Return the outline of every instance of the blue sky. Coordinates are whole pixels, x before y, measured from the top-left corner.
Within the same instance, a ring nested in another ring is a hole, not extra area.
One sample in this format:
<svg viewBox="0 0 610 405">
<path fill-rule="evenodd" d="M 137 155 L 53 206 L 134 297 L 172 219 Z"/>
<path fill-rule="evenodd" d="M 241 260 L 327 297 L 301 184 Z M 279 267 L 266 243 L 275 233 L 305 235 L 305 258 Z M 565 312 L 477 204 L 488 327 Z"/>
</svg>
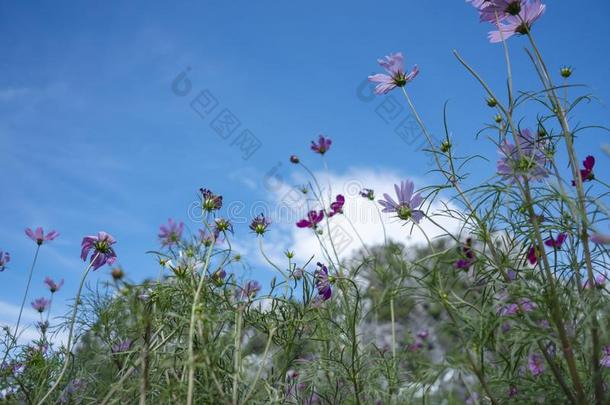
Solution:
<svg viewBox="0 0 610 405">
<path fill-rule="evenodd" d="M 272 172 L 288 183 L 294 175 L 286 157 L 295 152 L 317 170 L 321 162 L 307 150 L 309 142 L 323 132 L 335 141 L 327 159 L 334 175 L 346 180 L 353 173 L 374 173 L 378 180 L 404 176 L 432 179 L 425 157 L 393 132 L 398 120 L 387 123 L 388 115 L 379 114 L 384 97 L 365 102 L 356 92 L 366 76 L 379 70 L 375 59 L 391 52 L 403 51 L 408 66 L 418 63 L 422 73 L 408 88 L 430 130 L 441 134 L 443 102 L 448 101 L 450 124 L 457 148 L 490 156 L 493 161 L 472 167 L 476 173 L 493 173 L 494 147 L 474 135 L 493 114 L 484 104 L 482 90 L 451 55 L 455 48 L 503 95 L 505 73 L 501 46 L 486 42 L 487 26 L 479 23 L 476 13 L 465 2 L 391 1 L 380 3 L 353 1 L 270 2 L 260 1 L 155 3 L 151 2 L 41 2 L 34 6 L 25 2 L 0 2 L 0 151 L 0 180 L 2 184 L 0 248 L 13 254 L 10 268 L 0 275 L 0 303 L 18 304 L 35 247 L 22 232 L 27 225 L 60 230 L 61 237 L 42 249 L 31 298 L 45 294 L 43 276 L 67 279 L 61 298 L 72 297 L 83 265 L 78 259 L 81 236 L 104 230 L 115 236 L 121 265 L 133 280 L 156 276 L 157 267 L 146 251 L 157 248 L 157 227 L 171 217 L 182 219 L 193 231 L 197 226 L 186 214 L 200 186 L 222 193 L 227 201 L 242 201 L 246 211 L 259 200 L 273 204 L 278 195 L 263 185 Z M 533 29 L 549 67 L 555 72 L 564 64 L 574 66 L 573 82 L 586 84 L 600 100 L 587 106 L 578 121 L 608 126 L 609 11 L 610 3 L 604 0 L 590 0 L 584 10 L 580 1 L 549 2 L 547 12 Z M 510 39 L 516 88 L 539 89 L 524 51 L 525 38 Z M 227 140 L 222 138 L 209 126 L 216 115 L 227 108 L 241 124 Z M 577 141 L 581 154 L 596 153 L 608 134 L 592 130 Z M 219 103 L 211 115 L 201 118 L 189 104 L 203 90 Z M 234 141 L 246 128 L 262 143 L 247 160 Z M 181 97 L 172 92 L 172 81 L 187 68 L 191 93 Z M 274 249 L 290 248 L 293 235 L 277 233 Z M 265 280 L 271 276 L 255 262 L 253 276 Z M 109 268 L 100 269 L 90 280 L 108 280 Z M 237 228 L 240 239 L 252 238 L 243 224 Z M 598 166 L 605 167 L 608 158 L 600 156 Z M 524 122 L 535 123 L 530 115 Z"/>
</svg>

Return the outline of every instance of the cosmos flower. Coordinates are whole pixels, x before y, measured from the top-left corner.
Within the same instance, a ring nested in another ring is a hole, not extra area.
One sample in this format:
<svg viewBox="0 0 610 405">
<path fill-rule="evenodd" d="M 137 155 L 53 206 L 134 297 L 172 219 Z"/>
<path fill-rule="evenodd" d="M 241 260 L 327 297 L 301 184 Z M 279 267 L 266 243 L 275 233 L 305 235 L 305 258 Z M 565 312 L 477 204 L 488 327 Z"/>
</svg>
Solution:
<svg viewBox="0 0 610 405">
<path fill-rule="evenodd" d="M 594 277 L 595 283 L 595 287 L 604 289 L 603 288 L 605 287 L 606 279 L 607 277 L 603 274 L 599 274 Z M 593 287 L 589 280 L 586 280 L 583 286 L 583 287 L 588 289 Z"/>
<path fill-rule="evenodd" d="M 42 227 L 37 227 L 33 232 L 31 228 L 25 228 L 25 234 L 31 239 L 36 242 L 40 246 L 45 242 L 52 241 L 60 235 L 57 231 L 53 230 L 49 232 L 45 235 Z"/>
<path fill-rule="evenodd" d="M 232 232 L 233 232 L 233 227 L 229 220 L 222 218 L 216 218 L 215 221 L 215 228 L 214 232 L 219 235 L 219 234 L 227 231 Z"/>
<path fill-rule="evenodd" d="M 241 288 L 239 292 L 239 296 L 243 299 L 251 299 L 255 297 L 260 291 L 262 287 L 260 283 L 258 281 L 254 280 L 250 280 Z"/>
<path fill-rule="evenodd" d="M 518 304 L 514 303 L 509 304 L 501 308 L 497 313 L 501 316 L 505 316 L 509 317 L 514 315 L 519 314 L 530 312 L 536 308 L 536 304 L 530 300 L 526 298 L 520 299 Z"/>
<path fill-rule="evenodd" d="M 81 259 L 85 262 L 92 249 L 91 260 L 91 264 L 94 271 L 106 264 L 110 265 L 114 263 L 116 259 L 116 254 L 112 246 L 116 241 L 112 236 L 105 232 L 101 231 L 98 235 L 86 236 L 83 238 L 81 246 Z"/>
<path fill-rule="evenodd" d="M 468 237 L 464 245 L 460 248 L 460 252 L 463 257 L 454 262 L 454 267 L 458 269 L 467 270 L 474 264 L 475 260 L 475 255 L 472 249 L 472 239 Z"/>
<path fill-rule="evenodd" d="M 204 229 L 199 229 L 199 235 L 201 243 L 206 247 L 212 246 L 211 245 L 215 242 L 213 241 L 218 240 L 219 235 L 215 230 L 211 232 L 209 232 Z"/>
<path fill-rule="evenodd" d="M 120 353 L 129 350 L 134 340 L 130 339 L 126 339 L 115 344 L 111 347 L 111 352 L 114 353 Z"/>
<path fill-rule="evenodd" d="M 308 214 L 306 219 L 302 219 L 296 223 L 296 226 L 300 228 L 311 228 L 315 229 L 320 222 L 321 222 L 324 217 L 324 213 L 322 210 L 318 211 L 312 210 Z"/>
<path fill-rule="evenodd" d="M 528 251 L 527 255 L 527 259 L 529 263 L 533 266 L 537 264 L 539 251 L 536 247 L 535 245 L 531 245 Z"/>
<path fill-rule="evenodd" d="M 381 73 L 369 76 L 368 80 L 372 82 L 378 83 L 375 88 L 375 93 L 379 95 L 387 93 L 395 88 L 404 86 L 418 75 L 419 69 L 417 65 L 415 65 L 410 73 L 406 74 L 404 67 L 404 59 L 402 53 L 398 52 L 386 56 L 382 59 L 378 59 L 379 64 L 390 75 Z"/>
<path fill-rule="evenodd" d="M 200 192 L 202 195 L 202 209 L 208 212 L 212 212 L 221 208 L 223 203 L 223 197 L 219 195 L 214 194 L 210 189 L 200 188 Z"/>
<path fill-rule="evenodd" d="M 595 164 L 595 158 L 590 155 L 585 158 L 583 162 L 583 169 L 580 169 L 580 175 L 582 183 L 589 181 L 596 179 L 593 173 L 593 169 Z M 575 180 L 572 180 L 572 185 L 575 186 L 576 184 Z"/>
<path fill-rule="evenodd" d="M 490 22 L 495 24 L 499 21 L 501 21 L 510 16 L 518 16 L 522 8 L 522 4 L 530 0 L 490 0 L 481 2 L 483 3 L 479 8 L 480 17 L 482 22 Z"/>
<path fill-rule="evenodd" d="M 314 272 L 315 284 L 318 291 L 319 296 L 325 301 L 331 298 L 332 294 L 331 284 L 331 280 L 328 273 L 328 269 L 323 263 L 317 262 L 318 269 Z"/>
<path fill-rule="evenodd" d="M 4 271 L 6 268 L 6 266 L 10 260 L 10 254 L 7 252 L 0 251 L 0 272 Z"/>
<path fill-rule="evenodd" d="M 324 155 L 330 148 L 332 143 L 332 139 L 326 138 L 322 135 L 320 135 L 317 143 L 314 141 L 311 142 L 311 150 L 321 155 Z"/>
<path fill-rule="evenodd" d="M 61 279 L 59 283 L 57 283 L 50 278 L 51 277 L 46 277 L 44 281 L 44 283 L 48 286 L 50 291 L 52 294 L 58 291 L 62 287 L 64 283 L 64 279 Z"/>
<path fill-rule="evenodd" d="M 261 213 L 261 214 L 257 216 L 252 220 L 250 225 L 249 226 L 250 229 L 254 232 L 259 235 L 263 235 L 266 231 L 268 227 L 271 223 L 271 220 L 265 217 L 263 213 Z"/>
<path fill-rule="evenodd" d="M 508 397 L 511 398 L 512 398 L 518 395 L 518 391 L 516 387 L 511 385 L 509 388 L 508 393 Z"/>
<path fill-rule="evenodd" d="M 329 218 L 337 214 L 343 213 L 343 207 L 345 203 L 345 197 L 340 194 L 336 196 L 336 201 L 330 204 L 330 210 L 328 214 Z"/>
<path fill-rule="evenodd" d="M 562 244 L 563 244 L 567 237 L 567 233 L 559 233 L 555 239 L 551 237 L 544 241 L 544 244 L 549 247 L 552 247 L 557 249 L 561 248 Z"/>
<path fill-rule="evenodd" d="M 31 307 L 40 313 L 44 312 L 46 310 L 50 303 L 50 301 L 45 298 L 38 298 L 31 302 Z"/>
<path fill-rule="evenodd" d="M 547 160 L 540 143 L 534 139 L 530 130 L 526 129 L 521 131 L 517 134 L 518 147 L 507 141 L 503 141 L 499 149 L 500 157 L 497 163 L 497 171 L 499 175 L 512 182 L 518 177 L 525 177 L 532 180 L 541 180 L 549 175 L 548 171 L 546 167 Z"/>
<path fill-rule="evenodd" d="M 604 355 L 601 359 L 600 361 L 600 365 L 601 365 L 604 367 L 610 368 L 610 345 L 608 346 L 606 346 L 603 351 Z"/>
<path fill-rule="evenodd" d="M 396 212 L 398 218 L 406 221 L 410 219 L 417 223 L 424 217 L 423 211 L 416 209 L 420 207 L 423 202 L 423 198 L 418 194 L 413 195 L 414 188 L 414 184 L 411 180 L 401 181 L 400 186 L 396 184 L 394 186 L 398 201 L 399 202 L 394 201 L 388 194 L 384 193 L 385 200 L 378 200 L 379 204 L 384 207 L 382 211 L 387 213 Z"/>
<path fill-rule="evenodd" d="M 529 356 L 528 361 L 528 367 L 531 373 L 534 377 L 538 376 L 543 373 L 544 373 L 545 369 L 543 357 L 541 355 L 534 353 Z"/>
<path fill-rule="evenodd" d="M 374 190 L 367 188 L 363 188 L 359 193 L 361 197 L 366 198 L 372 201 L 376 198 L 375 197 Z"/>
<path fill-rule="evenodd" d="M 424 329 L 417 333 L 417 337 L 423 340 L 426 340 L 428 338 L 429 334 L 429 333 L 428 329 Z"/>
<path fill-rule="evenodd" d="M 178 224 L 171 218 L 169 217 L 167 225 L 160 225 L 159 232 L 158 236 L 160 240 L 162 246 L 172 246 L 177 244 L 181 241 L 182 234 L 184 227 L 183 221 Z"/>
<path fill-rule="evenodd" d="M 597 233 L 593 232 L 595 233 L 592 233 L 590 238 L 591 242 L 595 243 L 596 244 L 603 244 L 605 245 L 610 244 L 610 235 L 603 234 Z M 1 267 L 1 262 L 0 265 Z"/>
<path fill-rule="evenodd" d="M 59 402 L 62 404 L 66 404 L 70 403 L 71 399 L 73 399 L 74 395 L 85 388 L 85 380 L 78 378 L 71 380 L 63 391 L 60 397 Z"/>
<path fill-rule="evenodd" d="M 530 31 L 533 24 L 536 21 L 543 15 L 546 9 L 546 5 L 542 4 L 540 0 L 532 0 L 528 1 L 522 1 L 518 15 L 508 15 L 502 20 L 498 26 L 499 30 L 489 32 L 488 38 L 491 43 L 497 43 L 507 39 L 516 34 L 526 35 Z"/>
<path fill-rule="evenodd" d="M 291 155 L 290 158 L 290 162 L 294 164 L 296 164 L 300 163 L 300 160 L 297 155 Z"/>
</svg>

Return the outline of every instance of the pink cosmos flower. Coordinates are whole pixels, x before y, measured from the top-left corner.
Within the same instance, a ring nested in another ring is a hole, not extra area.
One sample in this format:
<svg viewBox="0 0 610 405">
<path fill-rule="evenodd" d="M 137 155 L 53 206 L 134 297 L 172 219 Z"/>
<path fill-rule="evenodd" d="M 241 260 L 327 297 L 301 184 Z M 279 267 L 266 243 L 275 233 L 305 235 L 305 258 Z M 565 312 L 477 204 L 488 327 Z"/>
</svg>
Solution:
<svg viewBox="0 0 610 405">
<path fill-rule="evenodd" d="M 538 354 L 533 354 L 529 356 L 528 361 L 528 367 L 533 376 L 535 377 L 541 374 L 545 371 L 544 361 L 542 356 Z"/>
<path fill-rule="evenodd" d="M 528 251 L 527 255 L 527 259 L 531 265 L 536 265 L 538 260 L 538 250 L 535 245 L 531 245 Z"/>
<path fill-rule="evenodd" d="M 320 222 L 321 222 L 324 217 L 324 212 L 321 210 L 317 212 L 313 210 L 308 213 L 307 219 L 302 219 L 296 223 L 297 227 L 302 228 L 311 228 L 315 229 Z"/>
<path fill-rule="evenodd" d="M 47 308 L 50 303 L 50 301 L 45 298 L 36 298 L 31 304 L 33 309 L 34 309 L 40 313 L 44 312 Z"/>
<path fill-rule="evenodd" d="M 480 17 L 482 22 L 490 22 L 496 24 L 498 20 L 499 22 L 510 16 L 517 16 L 521 12 L 522 4 L 530 0 L 488 0 L 482 2 L 483 4 L 479 7 Z"/>
<path fill-rule="evenodd" d="M 160 240 L 162 246 L 170 246 L 178 244 L 180 242 L 184 226 L 184 222 L 177 223 L 171 218 L 169 218 L 167 225 L 160 225 L 159 232 L 158 236 Z"/>
<path fill-rule="evenodd" d="M 602 288 L 602 290 L 605 286 L 607 277 L 603 274 L 597 274 L 594 279 L 595 281 L 594 283 L 596 288 Z M 583 287 L 589 289 L 593 287 L 589 280 L 586 280 L 584 284 L 583 283 Z"/>
<path fill-rule="evenodd" d="M 50 278 L 51 277 L 46 277 L 44 281 L 44 283 L 48 286 L 50 291 L 52 294 L 58 291 L 62 287 L 64 283 L 64 279 L 61 279 L 59 283 L 57 283 Z"/>
<path fill-rule="evenodd" d="M 557 249 L 561 248 L 562 244 L 563 244 L 567 237 L 567 233 L 559 233 L 555 239 L 551 237 L 544 241 L 544 244 L 549 247 L 552 247 Z"/>
<path fill-rule="evenodd" d="M 417 209 L 423 204 L 423 199 L 419 193 L 413 195 L 414 189 L 414 183 L 409 180 L 401 182 L 400 186 L 396 184 L 394 186 L 397 197 L 397 202 L 392 199 L 387 193 L 383 195 L 385 200 L 378 200 L 378 202 L 383 208 L 382 212 L 388 213 L 391 212 L 396 212 L 398 218 L 406 221 L 410 219 L 417 223 L 424 217 L 423 211 Z"/>
<path fill-rule="evenodd" d="M 497 43 L 507 39 L 516 34 L 526 35 L 529 32 L 533 23 L 539 19 L 544 13 L 546 9 L 546 5 L 542 4 L 540 0 L 522 1 L 519 13 L 516 15 L 507 15 L 500 23 L 497 31 L 489 31 L 488 38 L 491 43 Z"/>
<path fill-rule="evenodd" d="M 110 265 L 116 261 L 116 254 L 112 246 L 116 241 L 112 236 L 105 232 L 101 231 L 97 236 L 85 236 L 82 241 L 81 248 L 81 260 L 86 261 L 92 249 L 91 260 L 91 264 L 94 271 L 106 264 Z"/>
<path fill-rule="evenodd" d="M 580 169 L 580 175 L 582 183 L 589 181 L 596 179 L 593 173 L 593 169 L 595 164 L 595 158 L 590 155 L 585 158 L 583 162 L 583 169 Z M 576 184 L 575 180 L 572 180 L 572 185 L 575 186 Z"/>
<path fill-rule="evenodd" d="M 55 239 L 55 238 L 59 236 L 58 232 L 54 230 L 51 231 L 45 235 L 42 227 L 37 227 L 35 231 L 30 228 L 26 228 L 25 232 L 27 236 L 41 246 L 45 241 L 51 241 Z"/>
<path fill-rule="evenodd" d="M 603 244 L 605 245 L 610 244 L 610 235 L 608 235 L 597 233 L 593 233 L 590 238 L 591 242 L 592 242 L 596 244 Z"/>
<path fill-rule="evenodd" d="M 311 142 L 311 150 L 321 155 L 324 155 L 330 148 L 332 143 L 332 139 L 326 138 L 322 135 L 320 135 L 317 143 L 314 141 Z"/>
<path fill-rule="evenodd" d="M 330 204 L 330 210 L 328 214 L 329 218 L 337 214 L 343 213 L 343 208 L 345 201 L 345 197 L 340 194 L 336 196 L 336 201 Z"/>
<path fill-rule="evenodd" d="M 406 74 L 404 67 L 404 59 L 402 53 L 400 52 L 388 55 L 383 59 L 378 59 L 378 64 L 390 74 L 382 74 L 382 73 L 369 76 L 368 80 L 372 82 L 378 83 L 375 88 L 375 93 L 379 95 L 387 93 L 397 87 L 402 87 L 414 79 L 419 74 L 419 69 L 417 65 L 415 65 L 410 73 Z"/>
</svg>

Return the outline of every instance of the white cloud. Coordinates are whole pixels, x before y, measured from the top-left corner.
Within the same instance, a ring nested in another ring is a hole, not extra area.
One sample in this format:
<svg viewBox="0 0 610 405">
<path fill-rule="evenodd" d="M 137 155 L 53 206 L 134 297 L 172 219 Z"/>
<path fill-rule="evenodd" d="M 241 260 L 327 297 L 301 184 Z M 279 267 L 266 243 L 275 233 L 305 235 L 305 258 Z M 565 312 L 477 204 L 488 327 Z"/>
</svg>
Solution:
<svg viewBox="0 0 610 405">
<path fill-rule="evenodd" d="M 394 195 L 394 184 L 408 178 L 414 181 L 417 189 L 427 185 L 423 180 L 391 170 L 366 168 L 352 168 L 343 173 L 332 173 L 316 172 L 315 175 L 323 192 L 323 197 L 328 208 L 330 198 L 334 199 L 337 194 L 343 194 L 346 199 L 343 215 L 336 215 L 329 220 L 330 229 L 338 255 L 342 259 L 352 256 L 363 248 L 360 239 L 368 246 L 382 245 L 384 241 L 384 224 L 387 239 L 409 245 L 422 245 L 427 243 L 423 231 L 431 241 L 445 232 L 429 220 L 421 220 L 421 229 L 400 221 L 392 215 L 378 212 L 379 205 L 376 201 L 385 193 Z M 296 221 L 304 217 L 309 209 L 318 208 L 310 191 L 305 197 L 290 184 L 284 183 L 272 193 L 273 199 L 269 214 L 274 221 L 270 231 L 264 237 L 265 253 L 276 263 L 284 267 L 286 259 L 283 253 L 286 249 L 295 251 L 295 257 L 300 264 L 305 262 L 315 255 L 314 261 L 325 261 L 325 253 L 316 234 L 308 229 L 300 229 L 295 226 Z M 455 233 L 459 232 L 459 221 L 438 216 L 433 219 L 441 226 L 450 232 Z M 266 263 L 253 242 L 241 241 L 240 246 L 250 252 L 249 258 L 258 257 L 261 263 Z M 321 227 L 323 234 L 319 237 L 325 243 L 328 254 L 334 258 L 334 253 L 328 241 L 328 228 L 324 220 Z M 359 192 L 364 188 L 374 189 L 376 196 L 374 202 L 360 196 Z M 443 203 L 439 200 L 430 207 L 428 215 L 432 215 L 443 207 Z M 294 175 L 294 184 L 305 184 L 308 180 L 300 175 Z"/>
</svg>

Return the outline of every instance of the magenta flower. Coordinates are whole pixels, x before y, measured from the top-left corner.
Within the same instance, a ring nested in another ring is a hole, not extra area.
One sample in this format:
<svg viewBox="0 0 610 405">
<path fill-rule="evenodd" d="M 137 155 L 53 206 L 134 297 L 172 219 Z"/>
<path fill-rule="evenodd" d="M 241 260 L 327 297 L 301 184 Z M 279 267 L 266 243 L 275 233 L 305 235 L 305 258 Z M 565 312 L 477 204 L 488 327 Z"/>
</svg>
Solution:
<svg viewBox="0 0 610 405">
<path fill-rule="evenodd" d="M 518 147 L 507 141 L 503 141 L 499 149 L 500 158 L 497 162 L 497 171 L 499 175 L 512 182 L 516 181 L 516 178 L 522 176 L 532 180 L 541 180 L 549 175 L 548 171 L 546 168 L 547 159 L 540 142 L 536 141 L 529 129 L 525 129 L 517 134 Z"/>
<path fill-rule="evenodd" d="M 505 306 L 501 308 L 497 313 L 501 316 L 511 316 L 525 313 L 533 311 L 536 307 L 536 304 L 530 300 L 526 298 L 518 300 L 518 303 L 512 303 Z"/>
<path fill-rule="evenodd" d="M 91 260 L 91 265 L 94 271 L 106 264 L 110 265 L 114 263 L 116 259 L 116 254 L 112 246 L 116 241 L 112 236 L 105 232 L 101 231 L 97 236 L 87 236 L 83 238 L 81 248 L 81 259 L 85 262 L 92 249 Z"/>
<path fill-rule="evenodd" d="M 329 218 L 337 214 L 343 213 L 343 207 L 345 203 L 345 197 L 340 194 L 336 196 L 336 201 L 330 204 L 330 211 L 328 214 Z"/>
<path fill-rule="evenodd" d="M 531 265 L 536 265 L 538 260 L 538 254 L 539 252 L 535 245 L 531 245 L 528 251 L 527 255 L 527 259 Z"/>
<path fill-rule="evenodd" d="M 28 237 L 34 241 L 39 245 L 41 245 L 45 242 L 51 241 L 58 237 L 59 233 L 54 230 L 50 231 L 49 233 L 45 235 L 42 227 L 37 227 L 35 231 L 30 228 L 26 228 L 25 232 Z"/>
<path fill-rule="evenodd" d="M 593 169 L 595 164 L 595 158 L 590 155 L 585 158 L 583 162 L 583 166 L 584 168 L 580 170 L 580 175 L 582 183 L 596 179 L 593 173 Z M 575 180 L 572 180 L 572 185 L 575 186 L 576 184 Z"/>
<path fill-rule="evenodd" d="M 597 233 L 592 233 L 591 237 L 590 238 L 591 242 L 595 243 L 596 244 L 603 244 L 605 245 L 610 244 L 610 235 L 608 235 Z"/>
<path fill-rule="evenodd" d="M 251 280 L 246 283 L 244 287 L 241 288 L 239 292 L 239 296 L 243 299 L 251 299 L 255 297 L 260 291 L 262 287 L 260 283 L 259 282 L 254 280 Z"/>
<path fill-rule="evenodd" d="M 454 263 L 454 267 L 458 269 L 467 270 L 474 264 L 475 260 L 475 255 L 472 249 L 472 239 L 468 237 L 463 246 L 460 249 L 460 253 L 464 256 L 455 262 Z"/>
<path fill-rule="evenodd" d="M 323 301 L 330 299 L 332 295 L 331 283 L 331 279 L 328 273 L 328 268 L 324 265 L 319 262 L 317 263 L 318 269 L 314 272 L 315 284 L 319 295 Z"/>
<path fill-rule="evenodd" d="M 610 368 L 610 345 L 604 348 L 604 355 L 601 359 L 600 361 L 600 365 L 601 365 L 604 367 Z"/>
<path fill-rule="evenodd" d="M 555 239 L 551 237 L 544 241 L 544 244 L 549 247 L 552 247 L 557 249 L 561 248 L 562 244 L 563 244 L 567 237 L 567 233 L 559 233 Z"/>
<path fill-rule="evenodd" d="M 423 202 L 423 198 L 418 194 L 413 195 L 414 188 L 414 184 L 411 180 L 401 181 L 400 188 L 396 183 L 394 186 L 398 201 L 399 202 L 394 201 L 389 195 L 384 193 L 385 200 L 378 200 L 378 202 L 383 208 L 382 212 L 396 212 L 398 218 L 406 221 L 410 219 L 417 223 L 424 217 L 423 211 L 416 209 L 420 207 Z"/>
<path fill-rule="evenodd" d="M 383 59 L 378 59 L 378 64 L 390 74 L 377 74 L 369 76 L 368 80 L 372 82 L 378 83 L 375 88 L 375 93 L 379 95 L 387 93 L 397 87 L 402 87 L 415 78 L 419 74 L 419 69 L 417 65 L 415 65 L 410 73 L 405 74 L 403 54 L 399 52 L 387 56 Z"/>
<path fill-rule="evenodd" d="M 528 367 L 530 371 L 534 377 L 538 376 L 541 374 L 545 371 L 544 360 L 542 356 L 538 354 L 531 354 L 528 359 Z"/>
<path fill-rule="evenodd" d="M 605 286 L 606 280 L 606 276 L 603 274 L 599 274 L 594 277 L 595 282 L 595 287 L 598 288 L 603 289 Z M 586 280 L 583 286 L 585 288 L 589 289 L 593 287 L 590 282 L 589 280 Z"/>
<path fill-rule="evenodd" d="M 250 225 L 249 226 L 250 229 L 254 232 L 259 235 L 263 235 L 266 231 L 268 227 L 271 223 L 271 220 L 265 217 L 263 213 L 261 213 L 261 214 L 257 216 L 252 220 Z"/>
<path fill-rule="evenodd" d="M 7 252 L 0 251 L 0 272 L 4 271 L 6 268 L 6 266 L 10 260 L 10 254 Z"/>
<path fill-rule="evenodd" d="M 529 32 L 533 23 L 537 20 L 544 14 L 546 7 L 540 0 L 522 1 L 518 15 L 508 15 L 502 20 L 498 26 L 499 30 L 489 32 L 488 38 L 491 43 L 497 43 L 507 39 L 516 34 L 526 35 Z"/>
<path fill-rule="evenodd" d="M 429 333 L 428 329 L 424 329 L 417 333 L 417 337 L 423 340 L 426 340 L 428 338 L 429 334 Z"/>
<path fill-rule="evenodd" d="M 206 247 L 208 247 L 212 245 L 218 238 L 219 237 L 219 233 L 217 233 L 215 228 L 212 232 L 209 232 L 204 229 L 199 229 L 199 235 L 201 243 Z"/>
<path fill-rule="evenodd" d="M 321 210 L 317 212 L 313 210 L 308 213 L 308 214 L 306 219 L 302 219 L 296 223 L 297 227 L 302 228 L 313 228 L 313 229 L 317 228 L 318 223 L 320 223 L 324 217 L 324 212 Z"/>
<path fill-rule="evenodd" d="M 160 240 L 162 246 L 172 246 L 177 244 L 181 241 L 182 234 L 184 227 L 184 223 L 180 222 L 178 225 L 172 218 L 169 218 L 167 225 L 160 225 L 159 232 L 158 236 Z"/>
<path fill-rule="evenodd" d="M 50 301 L 45 298 L 38 298 L 31 302 L 31 307 L 40 313 L 44 312 L 46 310 L 50 303 Z"/>
<path fill-rule="evenodd" d="M 313 141 L 311 143 L 311 150 L 322 155 L 323 155 L 329 150 L 332 143 L 332 139 L 326 138 L 322 135 L 320 135 L 317 143 Z"/>
<path fill-rule="evenodd" d="M 50 278 L 51 277 L 46 277 L 44 281 L 44 283 L 48 286 L 50 291 L 52 294 L 58 291 L 62 287 L 64 283 L 64 279 L 61 279 L 59 283 L 57 283 Z"/>
</svg>

